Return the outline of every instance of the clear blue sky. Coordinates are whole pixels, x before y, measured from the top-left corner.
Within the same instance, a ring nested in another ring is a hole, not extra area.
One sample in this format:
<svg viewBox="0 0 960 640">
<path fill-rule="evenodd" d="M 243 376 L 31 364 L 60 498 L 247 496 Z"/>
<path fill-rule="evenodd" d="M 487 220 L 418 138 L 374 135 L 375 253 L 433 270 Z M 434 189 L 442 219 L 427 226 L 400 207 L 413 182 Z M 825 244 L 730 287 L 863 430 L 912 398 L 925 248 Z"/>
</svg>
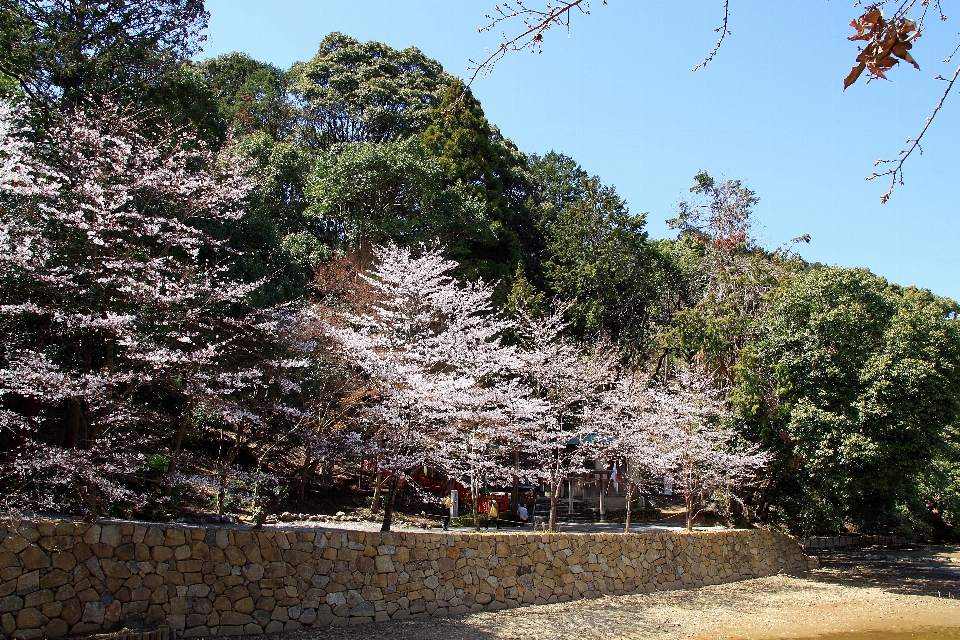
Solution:
<svg viewBox="0 0 960 640">
<path fill-rule="evenodd" d="M 944 86 L 933 77 L 952 74 L 954 66 L 941 62 L 960 41 L 956 28 L 960 14 L 944 24 L 934 20 L 913 51 L 923 71 L 903 65 L 889 73 L 892 82 L 859 83 L 842 93 L 842 80 L 853 65 L 857 46 L 846 39 L 857 11 L 848 0 L 731 0 L 731 35 L 714 61 L 696 73 L 690 71 L 713 46 L 723 13 L 723 0 L 610 0 L 608 7 L 594 0 L 591 17 L 575 16 L 570 29 L 549 32 L 542 55 L 512 54 L 472 87 L 490 121 L 525 152 L 561 151 L 616 188 L 634 213 L 648 212 L 648 228 L 654 238 L 671 235 L 665 223 L 701 168 L 713 176 L 741 179 L 761 197 L 756 212 L 761 243 L 772 249 L 806 232 L 813 240 L 799 249 L 806 259 L 848 267 L 861 266 L 902 285 L 915 285 L 960 300 L 960 189 L 960 95 L 952 95 L 928 132 L 922 157 L 915 154 L 906 167 L 906 184 L 897 188 L 889 204 L 879 205 L 887 182 L 863 180 L 877 158 L 895 156 L 907 137 L 918 133 Z M 468 58 L 480 59 L 499 42 L 500 34 L 478 33 L 495 0 L 206 0 L 211 17 L 204 57 L 238 50 L 281 67 L 312 58 L 325 34 L 338 30 L 360 40 L 378 40 L 396 48 L 416 46 L 455 75 L 467 76 Z M 546 0 L 528 0 L 530 6 L 540 6 Z"/>
</svg>

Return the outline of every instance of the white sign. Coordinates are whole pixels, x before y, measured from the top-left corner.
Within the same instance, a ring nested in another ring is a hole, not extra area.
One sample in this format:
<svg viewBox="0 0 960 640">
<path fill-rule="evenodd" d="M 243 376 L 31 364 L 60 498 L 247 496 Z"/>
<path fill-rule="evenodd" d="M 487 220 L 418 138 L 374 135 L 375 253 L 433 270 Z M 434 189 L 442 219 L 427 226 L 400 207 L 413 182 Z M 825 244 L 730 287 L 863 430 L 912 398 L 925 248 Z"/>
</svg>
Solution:
<svg viewBox="0 0 960 640">
<path fill-rule="evenodd" d="M 664 477 L 664 489 L 663 493 L 667 496 L 672 496 L 674 491 L 674 479 L 668 475 Z"/>
<path fill-rule="evenodd" d="M 459 517 L 459 511 L 458 490 L 451 490 L 450 494 L 451 504 L 451 517 Z"/>
</svg>

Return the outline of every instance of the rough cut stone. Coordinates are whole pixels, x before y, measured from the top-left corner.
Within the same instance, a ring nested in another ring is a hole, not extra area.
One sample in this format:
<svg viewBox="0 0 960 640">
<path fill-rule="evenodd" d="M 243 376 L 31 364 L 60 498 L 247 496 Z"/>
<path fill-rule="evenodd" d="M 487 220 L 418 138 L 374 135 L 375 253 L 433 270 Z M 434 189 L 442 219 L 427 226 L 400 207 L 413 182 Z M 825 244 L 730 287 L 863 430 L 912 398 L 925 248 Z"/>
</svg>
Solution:
<svg viewBox="0 0 960 640">
<path fill-rule="evenodd" d="M 20 552 L 18 558 L 21 565 L 25 571 L 30 571 L 47 568 L 51 565 L 48 555 L 38 546 L 32 544 Z"/>
<path fill-rule="evenodd" d="M 48 623 L 43 631 L 44 638 L 59 638 L 65 636 L 69 631 L 69 626 L 66 621 L 59 619 L 53 619 Z"/>
<path fill-rule="evenodd" d="M 33 571 L 19 576 L 16 581 L 17 587 L 16 591 L 18 595 L 23 595 L 31 593 L 39 589 L 39 571 Z"/>
<path fill-rule="evenodd" d="M 588 597 L 704 585 L 807 568 L 808 562 L 794 541 L 773 532 L 751 531 L 643 534 L 626 537 L 614 534 L 574 535 L 504 534 L 413 534 L 350 532 L 323 533 L 102 524 L 39 522 L 11 526 L 0 522 L 0 624 L 9 638 L 8 627 L 24 638 L 98 632 L 125 626 L 165 624 L 187 636 L 270 633 L 318 624 L 349 624 L 559 602 Z M 32 627 L 17 631 L 19 621 Z"/>
</svg>

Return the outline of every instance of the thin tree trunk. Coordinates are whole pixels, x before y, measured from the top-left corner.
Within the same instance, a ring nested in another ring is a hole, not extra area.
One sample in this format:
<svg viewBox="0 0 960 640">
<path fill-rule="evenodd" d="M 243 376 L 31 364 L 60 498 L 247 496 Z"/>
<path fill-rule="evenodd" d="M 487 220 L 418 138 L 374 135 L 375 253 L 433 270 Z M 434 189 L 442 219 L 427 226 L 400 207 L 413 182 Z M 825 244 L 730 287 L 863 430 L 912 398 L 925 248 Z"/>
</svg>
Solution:
<svg viewBox="0 0 960 640">
<path fill-rule="evenodd" d="M 549 528 L 551 532 L 556 530 L 557 508 L 559 488 L 559 485 L 551 485 L 550 507 Z"/>
<path fill-rule="evenodd" d="M 72 449 L 76 448 L 78 444 L 81 419 L 81 405 L 79 399 L 72 397 L 68 400 L 66 426 L 63 441 L 64 448 Z"/>
<path fill-rule="evenodd" d="M 391 474 L 389 485 L 389 490 L 387 499 L 384 506 L 384 515 L 381 527 L 381 532 L 389 532 L 391 529 L 395 498 L 399 487 L 399 474 L 395 472 Z"/>
<path fill-rule="evenodd" d="M 86 511 L 85 521 L 93 522 L 99 517 L 99 493 L 96 485 L 77 478 L 75 482 L 79 494 Z"/>
<path fill-rule="evenodd" d="M 519 476 L 514 472 L 513 477 L 512 506 L 516 518 L 520 505 L 519 502 L 520 497 L 519 490 Z M 514 449 L 514 469 L 519 469 L 519 451 Z"/>
<path fill-rule="evenodd" d="M 171 458 L 167 472 L 169 476 L 177 471 L 179 458 L 186 429 L 189 423 L 189 419 L 192 409 L 191 404 L 188 402 L 183 411 L 176 434 L 174 439 Z"/>
<path fill-rule="evenodd" d="M 626 490 L 626 509 L 625 528 L 624 533 L 630 533 L 631 518 L 632 504 L 631 506 L 633 491 L 633 484 L 628 480 Z"/>
<path fill-rule="evenodd" d="M 308 483 L 308 479 L 315 473 L 320 461 L 312 457 L 305 453 L 303 462 L 298 471 L 298 479 L 297 498 L 300 503 L 305 502 L 305 490 Z"/>
<path fill-rule="evenodd" d="M 218 496 L 218 515 L 223 516 L 225 511 L 224 504 L 226 497 L 226 484 L 230 466 L 239 452 L 240 447 L 242 443 L 242 437 L 243 429 L 242 425 L 238 425 L 234 445 L 229 452 L 221 470 L 220 477 L 220 484 Z"/>
<path fill-rule="evenodd" d="M 374 493 L 371 506 L 371 513 L 379 513 L 380 509 L 382 479 L 382 473 L 378 466 L 378 468 L 375 477 L 375 482 Z"/>
</svg>

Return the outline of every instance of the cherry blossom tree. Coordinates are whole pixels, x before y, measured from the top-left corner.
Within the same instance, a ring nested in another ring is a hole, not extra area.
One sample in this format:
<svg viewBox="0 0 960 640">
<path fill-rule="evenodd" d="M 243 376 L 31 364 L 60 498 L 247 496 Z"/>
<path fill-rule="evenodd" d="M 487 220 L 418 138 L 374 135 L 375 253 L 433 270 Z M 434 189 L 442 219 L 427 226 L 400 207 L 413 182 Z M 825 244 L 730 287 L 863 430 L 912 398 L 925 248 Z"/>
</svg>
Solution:
<svg viewBox="0 0 960 640">
<path fill-rule="evenodd" d="M 344 326 L 333 330 L 348 357 L 370 377 L 377 392 L 362 414 L 368 454 L 375 462 L 379 488 L 381 473 L 388 477 L 388 488 L 382 524 L 382 531 L 390 531 L 395 500 L 402 481 L 409 478 L 409 471 L 432 460 L 436 439 L 433 407 L 430 401 L 435 386 L 431 369 L 438 365 L 442 356 L 437 337 L 445 320 L 442 311 L 450 305 L 451 265 L 434 251 L 416 259 L 410 252 L 393 246 L 374 249 L 376 266 L 362 277 L 371 287 L 375 301 L 368 314 L 346 314 Z"/>
<path fill-rule="evenodd" d="M 594 457 L 612 460 L 617 463 L 620 481 L 626 485 L 626 516 L 624 533 L 630 533 L 632 500 L 635 493 L 646 494 L 661 486 L 665 476 L 670 474 L 677 463 L 675 432 L 670 408 L 675 402 L 674 397 L 650 386 L 645 378 L 631 372 L 621 373 L 615 384 L 603 392 L 599 403 L 589 409 L 587 419 L 594 425 L 597 435 L 592 444 L 596 452 Z"/>
<path fill-rule="evenodd" d="M 695 520 L 703 511 L 728 512 L 731 504 L 738 504 L 743 511 L 747 508 L 741 496 L 742 491 L 755 483 L 771 458 L 756 446 L 747 445 L 732 427 L 725 426 L 724 421 L 729 415 L 721 391 L 713 386 L 712 378 L 699 366 L 679 368 L 677 377 L 668 384 L 658 384 L 637 375 L 623 373 L 616 383 L 603 391 L 601 401 L 588 410 L 587 419 L 595 425 L 596 436 L 592 444 L 597 456 L 615 460 L 627 485 L 627 516 L 625 532 L 629 532 L 631 500 L 635 489 L 644 492 L 653 490 L 668 476 L 675 478 L 676 487 L 684 497 L 687 529 L 691 529 Z"/>
<path fill-rule="evenodd" d="M 562 336 L 567 325 L 564 319 L 565 306 L 555 305 L 551 312 L 540 318 L 531 318 L 522 308 L 516 332 L 521 343 L 522 377 L 532 396 L 544 403 L 524 434 L 523 449 L 535 473 L 549 487 L 551 502 L 549 528 L 555 530 L 558 498 L 561 487 L 571 474 L 584 473 L 586 460 L 590 452 L 586 443 L 596 437 L 596 424 L 590 420 L 591 407 L 599 401 L 601 391 L 613 382 L 616 376 L 615 355 L 606 345 L 598 345 L 590 352 Z"/>
<path fill-rule="evenodd" d="M 376 461 L 377 471 L 389 475 L 382 530 L 389 531 L 397 489 L 413 467 L 432 465 L 455 477 L 469 476 L 474 496 L 480 481 L 508 475 L 499 464 L 497 451 L 511 436 L 510 426 L 523 411 L 513 391 L 509 370 L 518 362 L 512 348 L 504 346 L 499 338 L 509 325 L 495 313 L 491 303 L 493 287 L 482 282 L 460 284 L 449 275 L 457 264 L 443 258 L 439 251 L 422 247 L 415 251 L 391 246 L 374 248 L 376 266 L 363 277 L 374 292 L 375 301 L 368 314 L 346 316 L 346 326 L 334 330 L 347 354 L 377 382 L 378 396 L 363 414 L 368 428 L 369 456 Z"/>
<path fill-rule="evenodd" d="M 673 431 L 673 454 L 675 458 L 672 475 L 684 497 L 687 529 L 691 530 L 697 516 L 706 510 L 729 513 L 731 505 L 735 504 L 745 511 L 747 507 L 740 494 L 745 489 L 755 484 L 769 464 L 771 456 L 757 446 L 745 443 L 735 429 L 725 426 L 723 420 L 728 414 L 720 391 L 714 387 L 711 378 L 702 368 L 692 366 L 680 370 L 677 383 L 659 397 L 671 397 L 660 406 L 660 417 Z"/>
<path fill-rule="evenodd" d="M 191 410 L 202 403 L 231 422 L 253 420 L 251 406 L 296 390 L 289 373 L 302 365 L 281 338 L 299 313 L 292 308 L 262 312 L 249 306 L 246 296 L 263 283 L 239 283 L 228 275 L 232 253 L 209 233 L 220 223 L 240 217 L 249 183 L 229 152 L 215 153 L 190 136 L 156 121 L 146 127 L 143 116 L 108 106 L 94 113 L 75 110 L 59 115 L 41 136 L 21 124 L 30 116 L 21 108 L 4 102 L 0 106 L 0 328 L 6 350 L 0 357 L 0 395 L 9 409 L 0 416 L 0 428 L 14 445 L 0 470 L 18 489 L 7 502 L 97 515 L 102 504 L 132 497 L 126 489 L 147 451 L 170 450 L 175 462 Z M 170 449 L 163 442 L 170 411 L 180 412 Z M 46 473 L 23 474 L 28 468 L 45 469 Z"/>
<path fill-rule="evenodd" d="M 529 396 L 529 392 L 516 378 L 496 380 L 476 380 L 463 376 L 447 381 L 457 387 L 444 392 L 443 396 L 448 407 L 439 431 L 437 458 L 439 464 L 451 478 L 467 478 L 472 498 L 472 512 L 475 531 L 479 529 L 477 497 L 483 485 L 507 484 L 514 476 L 525 479 L 536 477 L 534 472 L 516 467 L 511 460 L 514 451 L 518 451 L 524 444 L 524 435 L 539 417 L 544 405 Z"/>
</svg>

